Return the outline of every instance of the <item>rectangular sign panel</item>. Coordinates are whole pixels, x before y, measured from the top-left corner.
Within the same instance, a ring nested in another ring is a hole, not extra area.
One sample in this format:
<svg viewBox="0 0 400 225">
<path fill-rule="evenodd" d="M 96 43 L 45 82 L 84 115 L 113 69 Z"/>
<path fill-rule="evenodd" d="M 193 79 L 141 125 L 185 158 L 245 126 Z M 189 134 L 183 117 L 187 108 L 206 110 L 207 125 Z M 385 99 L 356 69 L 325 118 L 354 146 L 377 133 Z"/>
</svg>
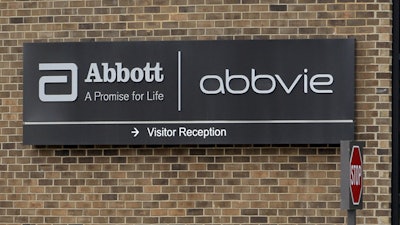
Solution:
<svg viewBox="0 0 400 225">
<path fill-rule="evenodd" d="M 353 139 L 354 127 L 354 39 L 337 39 L 333 40 L 279 40 L 257 41 L 205 41 L 74 43 L 29 43 L 24 45 L 24 143 L 38 145 L 121 144 L 257 144 L 338 143 L 344 139 Z"/>
</svg>

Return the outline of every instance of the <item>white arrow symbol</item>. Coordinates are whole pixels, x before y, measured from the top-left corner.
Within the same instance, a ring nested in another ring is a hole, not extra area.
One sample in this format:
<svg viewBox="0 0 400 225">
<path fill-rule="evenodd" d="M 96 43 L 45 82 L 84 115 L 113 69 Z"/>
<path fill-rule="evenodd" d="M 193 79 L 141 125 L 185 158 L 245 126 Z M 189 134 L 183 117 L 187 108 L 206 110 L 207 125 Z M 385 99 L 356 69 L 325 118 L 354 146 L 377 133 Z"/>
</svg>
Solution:
<svg viewBox="0 0 400 225">
<path fill-rule="evenodd" d="M 131 131 L 131 133 L 135 136 L 133 137 L 137 137 L 139 133 L 139 131 L 135 126 L 134 130 Z"/>
</svg>

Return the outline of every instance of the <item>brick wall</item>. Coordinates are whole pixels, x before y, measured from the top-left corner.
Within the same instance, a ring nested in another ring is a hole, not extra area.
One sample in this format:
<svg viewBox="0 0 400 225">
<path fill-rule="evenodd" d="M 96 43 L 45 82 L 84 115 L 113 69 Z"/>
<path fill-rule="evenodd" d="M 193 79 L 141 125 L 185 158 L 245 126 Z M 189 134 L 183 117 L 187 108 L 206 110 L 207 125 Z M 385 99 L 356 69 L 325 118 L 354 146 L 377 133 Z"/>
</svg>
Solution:
<svg viewBox="0 0 400 225">
<path fill-rule="evenodd" d="M 7 224 L 203 224 L 345 224 L 346 212 L 340 210 L 340 154 L 338 146 L 289 145 L 275 146 L 253 146 L 249 145 L 221 146 L 22 146 L 22 45 L 26 42 L 174 40 L 337 38 L 356 37 L 356 139 L 366 140 L 364 175 L 364 209 L 358 212 L 358 224 L 390 224 L 391 120 L 391 0 L 136 0 L 105 0 L 37 1 L 1 0 L 0 5 L 0 176 L 0 224 Z"/>
</svg>

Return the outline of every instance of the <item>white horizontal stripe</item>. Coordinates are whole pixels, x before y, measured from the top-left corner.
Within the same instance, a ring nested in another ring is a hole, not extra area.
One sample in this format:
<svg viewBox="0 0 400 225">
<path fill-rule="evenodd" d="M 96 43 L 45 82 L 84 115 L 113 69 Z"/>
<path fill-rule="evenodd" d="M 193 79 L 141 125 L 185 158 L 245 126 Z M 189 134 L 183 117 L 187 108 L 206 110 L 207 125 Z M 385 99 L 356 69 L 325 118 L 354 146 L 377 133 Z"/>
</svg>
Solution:
<svg viewBox="0 0 400 225">
<path fill-rule="evenodd" d="M 322 124 L 326 123 L 330 124 L 339 123 L 353 123 L 353 120 L 190 120 L 188 121 L 63 121 L 41 122 L 24 122 L 24 125 L 133 125 L 138 124 L 136 125 L 157 124 Z"/>
</svg>

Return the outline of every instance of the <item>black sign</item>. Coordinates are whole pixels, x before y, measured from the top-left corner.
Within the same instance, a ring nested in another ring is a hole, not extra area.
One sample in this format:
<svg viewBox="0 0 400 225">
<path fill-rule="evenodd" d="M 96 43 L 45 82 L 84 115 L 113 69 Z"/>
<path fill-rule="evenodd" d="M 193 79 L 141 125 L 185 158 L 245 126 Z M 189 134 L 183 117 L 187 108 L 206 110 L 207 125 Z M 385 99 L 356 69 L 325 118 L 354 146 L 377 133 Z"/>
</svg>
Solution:
<svg viewBox="0 0 400 225">
<path fill-rule="evenodd" d="M 68 145 L 85 144 L 222 144 L 339 143 L 340 139 L 353 139 L 354 125 L 354 39 L 341 39 L 337 40 L 282 40 L 260 41 L 200 41 L 144 42 L 80 43 L 32 43 L 24 45 L 24 143 L 42 145 L 64 144 Z"/>
</svg>

